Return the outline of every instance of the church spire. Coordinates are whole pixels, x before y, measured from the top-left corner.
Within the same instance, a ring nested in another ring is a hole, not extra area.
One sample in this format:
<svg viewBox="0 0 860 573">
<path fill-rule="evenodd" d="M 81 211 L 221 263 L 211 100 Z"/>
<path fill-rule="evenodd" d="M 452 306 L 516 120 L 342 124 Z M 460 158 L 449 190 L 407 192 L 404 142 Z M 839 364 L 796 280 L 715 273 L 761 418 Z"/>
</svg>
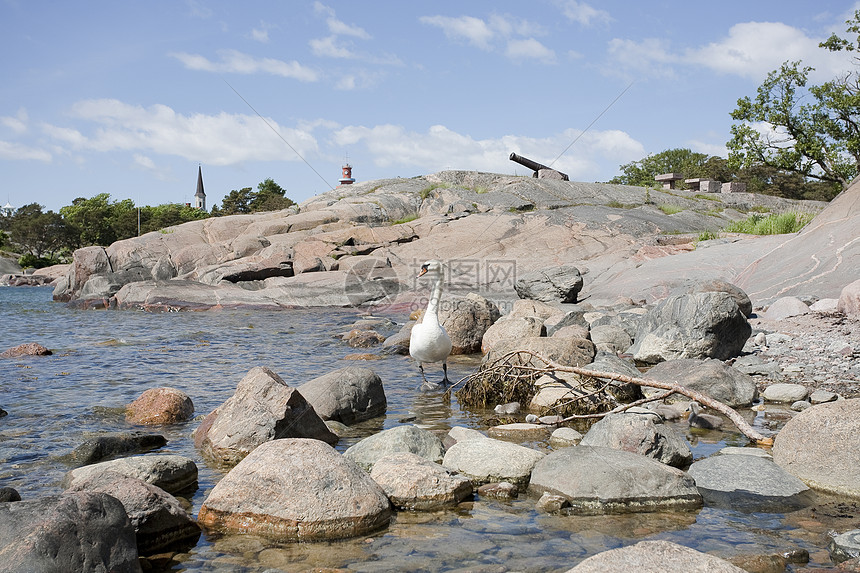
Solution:
<svg viewBox="0 0 860 573">
<path fill-rule="evenodd" d="M 195 195 L 195 208 L 200 209 L 206 211 L 206 196 L 204 190 L 202 175 L 202 167 L 198 164 L 198 172 L 197 189 Z"/>
</svg>

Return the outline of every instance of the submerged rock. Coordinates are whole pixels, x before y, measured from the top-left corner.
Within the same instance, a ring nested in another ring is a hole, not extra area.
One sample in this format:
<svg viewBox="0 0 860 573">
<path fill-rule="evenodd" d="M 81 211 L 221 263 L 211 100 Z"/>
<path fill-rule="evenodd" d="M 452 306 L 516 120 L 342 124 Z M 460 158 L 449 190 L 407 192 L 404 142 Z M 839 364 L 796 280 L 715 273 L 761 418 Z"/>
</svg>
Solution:
<svg viewBox="0 0 860 573">
<path fill-rule="evenodd" d="M 167 444 L 167 440 L 163 435 L 157 434 L 121 433 L 112 435 L 100 436 L 87 440 L 75 449 L 68 457 L 69 462 L 76 465 L 87 465 L 97 463 L 112 458 L 136 453 L 140 453 L 159 448 Z"/>
<path fill-rule="evenodd" d="M 611 571 L 627 571 L 639 573 L 665 573 L 671 571 L 693 573 L 746 573 L 745 570 L 715 556 L 697 551 L 668 541 L 655 540 L 640 542 L 630 546 L 604 551 L 585 560 L 565 573 L 605 573 Z"/>
</svg>

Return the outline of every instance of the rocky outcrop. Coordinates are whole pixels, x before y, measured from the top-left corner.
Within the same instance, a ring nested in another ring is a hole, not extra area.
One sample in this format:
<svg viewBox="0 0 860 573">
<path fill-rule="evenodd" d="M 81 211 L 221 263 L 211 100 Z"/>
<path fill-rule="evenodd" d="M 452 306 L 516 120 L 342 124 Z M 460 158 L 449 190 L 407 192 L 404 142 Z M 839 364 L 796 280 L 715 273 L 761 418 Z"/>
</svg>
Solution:
<svg viewBox="0 0 860 573">
<path fill-rule="evenodd" d="M 838 311 L 855 318 L 860 318 L 860 278 L 844 287 L 840 293 L 837 305 Z"/>
<path fill-rule="evenodd" d="M 577 303 L 577 294 L 582 290 L 583 282 L 579 269 L 569 265 L 563 265 L 542 269 L 528 273 L 517 279 L 514 288 L 520 298 L 535 300 L 548 303 Z"/>
<path fill-rule="evenodd" d="M 205 527 L 260 534 L 288 541 L 306 541 L 347 538 L 366 534 L 387 526 L 391 513 L 388 499 L 380 486 L 351 460 L 338 454 L 332 447 L 318 440 L 292 438 L 266 442 L 255 449 L 218 482 L 203 503 L 198 516 L 199 523 Z"/>
<path fill-rule="evenodd" d="M 207 416 L 194 433 L 195 445 L 206 455 L 221 463 L 233 466 L 262 443 L 276 439 L 295 437 L 303 437 L 321 440 L 333 445 L 339 439 L 326 426 L 324 422 L 296 388 L 289 387 L 282 378 L 267 368 L 255 367 L 240 381 L 233 396 Z"/>
<path fill-rule="evenodd" d="M 840 495 L 860 498 L 860 398 L 856 398 L 820 404 L 807 408 L 788 421 L 775 438 L 773 449 L 773 459 L 777 464 L 812 488 Z"/>
<path fill-rule="evenodd" d="M 125 573 L 141 572 L 134 529 L 121 502 L 108 494 L 96 492 L 70 492 L 33 501 L 20 501 L 13 503 L 0 503 L 0 544 L 1 568 L 6 571 L 113 571 Z"/>
</svg>

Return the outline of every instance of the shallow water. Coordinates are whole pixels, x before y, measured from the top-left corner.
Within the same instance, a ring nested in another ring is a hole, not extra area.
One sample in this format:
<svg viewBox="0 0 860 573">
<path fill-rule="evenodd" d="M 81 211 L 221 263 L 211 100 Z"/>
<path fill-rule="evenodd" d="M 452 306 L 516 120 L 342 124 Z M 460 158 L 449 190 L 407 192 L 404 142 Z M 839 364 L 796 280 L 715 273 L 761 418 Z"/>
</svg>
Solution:
<svg viewBox="0 0 860 573">
<path fill-rule="evenodd" d="M 493 419 L 488 413 L 463 411 L 455 400 L 445 405 L 438 395 L 419 392 L 419 373 L 407 357 L 395 356 L 368 362 L 345 361 L 343 357 L 355 351 L 332 336 L 354 322 L 359 312 L 342 309 L 312 309 L 276 311 L 242 310 L 168 313 L 76 310 L 51 302 L 51 288 L 0 287 L 0 351 L 25 342 L 37 342 L 53 349 L 53 356 L 0 360 L 0 406 L 10 414 L 0 419 L 0 487 L 14 486 L 25 500 L 61 493 L 60 481 L 69 468 L 60 458 L 97 433 L 141 430 L 165 435 L 170 442 L 159 451 L 192 457 L 199 467 L 199 488 L 189 500 L 194 516 L 223 473 L 207 465 L 194 448 L 190 435 L 202 418 L 230 396 L 239 380 L 254 366 L 268 366 L 293 386 L 345 365 L 368 365 L 383 378 L 389 405 L 385 417 L 358 426 L 355 436 L 342 440 L 336 448 L 341 452 L 365 435 L 405 423 L 443 432 L 456 425 L 484 430 Z M 753 513 L 707 506 L 698 512 L 589 517 L 546 515 L 535 511 L 533 498 L 523 495 L 510 502 L 477 498 L 449 511 L 397 514 L 389 528 L 371 536 L 341 542 L 280 544 L 257 536 L 204 533 L 196 545 L 163 566 L 170 571 L 301 571 L 322 567 L 342 567 L 357 571 L 564 571 L 592 554 L 646 539 L 665 539 L 724 557 L 779 554 L 792 549 L 808 549 L 813 567 L 832 567 L 827 551 L 828 531 L 857 528 L 860 515 L 855 504 L 817 495 L 818 507 L 787 513 Z M 186 424 L 150 429 L 127 425 L 122 408 L 150 387 L 177 387 L 193 398 L 197 418 Z M 704 457 L 727 445 L 746 445 L 746 439 L 736 433 L 686 433 L 696 458 Z M 474 357 L 460 357 L 449 365 L 452 380 L 469 374 L 478 364 Z M 760 414 L 754 423 L 769 426 L 769 420 Z M 799 572 L 806 566 L 790 565 Z"/>
</svg>

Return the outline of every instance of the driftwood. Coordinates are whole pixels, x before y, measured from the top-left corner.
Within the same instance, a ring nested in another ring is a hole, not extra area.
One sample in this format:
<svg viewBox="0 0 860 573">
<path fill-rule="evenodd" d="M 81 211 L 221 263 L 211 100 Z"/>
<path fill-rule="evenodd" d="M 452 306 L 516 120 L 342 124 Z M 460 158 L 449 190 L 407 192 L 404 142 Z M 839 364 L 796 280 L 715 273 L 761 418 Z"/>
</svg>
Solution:
<svg viewBox="0 0 860 573">
<path fill-rule="evenodd" d="M 773 438 L 764 436 L 748 424 L 739 413 L 732 408 L 707 395 L 678 384 L 663 382 L 651 379 L 588 369 L 580 367 L 562 365 L 531 351 L 512 351 L 499 358 L 482 370 L 504 363 L 517 380 L 524 379 L 534 380 L 537 376 L 554 372 L 570 372 L 586 378 L 610 380 L 641 386 L 655 387 L 666 391 L 657 395 L 630 403 L 619 405 L 611 410 L 600 413 L 574 415 L 565 417 L 563 421 L 578 419 L 602 417 L 609 414 L 623 411 L 635 406 L 652 401 L 661 400 L 675 393 L 683 395 L 723 414 L 734 424 L 739 431 L 759 445 L 769 446 L 773 444 Z M 512 358 L 522 359 L 523 354 L 545 364 L 541 366 L 525 364 L 509 365 Z M 478 372 L 457 382 L 455 386 L 482 373 Z M 577 400 L 592 394 L 594 392 L 573 398 Z M 449 395 L 453 387 L 448 390 Z"/>
</svg>

